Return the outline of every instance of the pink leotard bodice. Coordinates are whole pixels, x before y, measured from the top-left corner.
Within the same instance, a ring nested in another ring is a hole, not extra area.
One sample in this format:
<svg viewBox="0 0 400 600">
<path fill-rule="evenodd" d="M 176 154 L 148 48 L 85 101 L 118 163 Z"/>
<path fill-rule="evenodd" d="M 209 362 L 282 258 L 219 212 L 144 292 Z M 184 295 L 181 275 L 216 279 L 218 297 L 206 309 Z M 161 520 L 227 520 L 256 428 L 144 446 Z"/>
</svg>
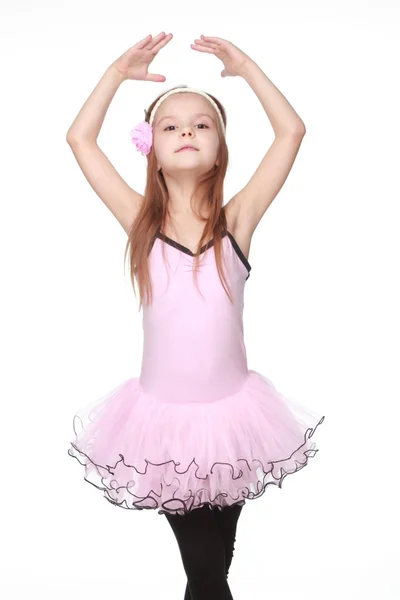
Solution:
<svg viewBox="0 0 400 600">
<path fill-rule="evenodd" d="M 198 402 L 212 402 L 239 390 L 248 376 L 248 367 L 243 332 L 244 288 L 252 268 L 231 233 L 225 229 L 222 239 L 222 258 L 225 263 L 225 272 L 233 300 L 232 304 L 219 278 L 214 256 L 213 239 L 202 247 L 198 272 L 198 290 L 193 281 L 194 254 L 187 248 L 158 231 L 149 255 L 149 266 L 153 297 L 151 306 L 143 305 L 143 321 L 144 339 L 140 383 L 146 393 L 165 402 L 185 403 Z M 163 258 L 163 247 L 165 247 L 166 265 Z"/>
</svg>

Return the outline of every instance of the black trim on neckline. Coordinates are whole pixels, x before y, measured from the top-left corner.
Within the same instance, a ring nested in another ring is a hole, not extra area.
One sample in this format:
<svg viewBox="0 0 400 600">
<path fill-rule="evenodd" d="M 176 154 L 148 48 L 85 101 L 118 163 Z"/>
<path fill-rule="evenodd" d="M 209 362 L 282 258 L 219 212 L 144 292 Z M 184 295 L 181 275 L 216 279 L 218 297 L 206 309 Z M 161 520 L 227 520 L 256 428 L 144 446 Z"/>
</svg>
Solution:
<svg viewBox="0 0 400 600">
<path fill-rule="evenodd" d="M 170 238 L 159 230 L 157 232 L 157 236 L 167 243 L 174 247 L 191 256 L 194 257 L 195 255 L 191 250 L 178 242 Z M 200 250 L 201 255 L 207 249 L 214 245 L 214 238 L 209 241 L 209 242 L 202 246 Z M 228 233 L 226 229 L 222 233 L 222 238 Z"/>
<path fill-rule="evenodd" d="M 250 277 L 251 266 L 234 237 L 227 229 L 222 231 L 221 237 L 224 238 L 227 234 L 236 253 L 248 271 L 248 276 L 246 277 L 246 281 Z M 195 255 L 190 249 L 169 237 L 163 233 L 159 228 L 156 234 L 156 238 L 158 238 L 177 249 L 189 255 L 190 256 L 194 257 Z M 209 242 L 202 246 L 200 250 L 201 255 L 206 249 L 211 248 L 214 244 L 214 237 Z"/>
</svg>

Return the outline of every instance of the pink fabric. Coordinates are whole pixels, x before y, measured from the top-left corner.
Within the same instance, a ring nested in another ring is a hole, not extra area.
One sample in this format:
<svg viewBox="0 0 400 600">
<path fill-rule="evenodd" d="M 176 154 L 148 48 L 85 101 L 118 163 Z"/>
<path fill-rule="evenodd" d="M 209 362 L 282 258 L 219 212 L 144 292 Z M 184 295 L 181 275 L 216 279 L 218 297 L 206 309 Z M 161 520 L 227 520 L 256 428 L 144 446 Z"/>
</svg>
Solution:
<svg viewBox="0 0 400 600">
<path fill-rule="evenodd" d="M 140 151 L 143 156 L 147 155 L 150 151 L 152 146 L 153 136 L 153 128 L 147 121 L 143 121 L 137 125 L 130 133 L 132 143 L 136 146 L 137 150 Z"/>
<path fill-rule="evenodd" d="M 149 264 L 153 288 L 153 306 L 143 308 L 144 345 L 140 376 L 130 378 L 79 411 L 74 418 L 75 437 L 68 452 L 85 466 L 85 479 L 102 490 L 107 500 L 122 507 L 132 509 L 158 509 L 159 513 L 183 514 L 206 503 L 220 508 L 261 496 L 269 484 L 281 485 L 285 476 L 304 467 L 317 451 L 311 437 L 324 418 L 307 408 L 283 396 L 266 376 L 248 368 L 243 333 L 244 286 L 249 271 L 235 249 L 230 237 L 226 234 L 222 240 L 227 276 L 234 300 L 233 306 L 219 280 L 212 247 L 202 253 L 198 279 L 201 296 L 194 284 L 192 270 L 195 258 L 157 237 L 149 256 Z M 163 262 L 162 247 L 166 250 L 167 266 Z"/>
</svg>

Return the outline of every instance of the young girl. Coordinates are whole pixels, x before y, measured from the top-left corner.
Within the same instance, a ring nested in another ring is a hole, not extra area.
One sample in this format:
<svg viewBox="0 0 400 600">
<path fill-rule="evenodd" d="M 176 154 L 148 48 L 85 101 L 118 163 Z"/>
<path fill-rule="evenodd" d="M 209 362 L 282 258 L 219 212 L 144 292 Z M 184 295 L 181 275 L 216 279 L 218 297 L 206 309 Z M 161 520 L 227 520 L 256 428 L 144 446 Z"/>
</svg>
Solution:
<svg viewBox="0 0 400 600">
<path fill-rule="evenodd" d="M 100 399 L 80 410 L 74 419 L 75 438 L 68 453 L 85 466 L 85 479 L 101 490 L 108 501 L 125 509 L 156 509 L 167 518 L 178 543 L 188 581 L 184 600 L 231 600 L 227 577 L 233 554 L 237 522 L 247 499 L 259 498 L 270 484 L 281 486 L 285 477 L 303 468 L 317 451 L 311 437 L 324 418 L 284 397 L 265 376 L 248 368 L 243 335 L 243 300 L 245 283 L 250 276 L 249 251 L 251 238 L 258 223 L 288 176 L 306 129 L 295 111 L 261 70 L 244 52 L 226 40 L 202 36 L 191 48 L 216 55 L 225 64 L 221 76 L 242 76 L 257 94 L 275 130 L 275 139 L 249 183 L 223 206 L 223 185 L 228 163 L 226 139 L 226 113 L 220 102 L 210 94 L 184 86 L 162 93 L 145 112 L 145 120 L 130 133 L 133 144 L 147 159 L 147 179 L 144 197 L 128 187 L 95 143 L 107 109 L 120 83 L 128 79 L 162 82 L 166 77 L 147 73 L 148 65 L 173 36 L 162 33 L 155 37 L 148 35 L 111 64 L 68 131 L 67 140 L 88 181 L 128 234 L 132 283 L 138 282 L 143 313 L 144 347 L 140 376 L 129 378 Z"/>
</svg>

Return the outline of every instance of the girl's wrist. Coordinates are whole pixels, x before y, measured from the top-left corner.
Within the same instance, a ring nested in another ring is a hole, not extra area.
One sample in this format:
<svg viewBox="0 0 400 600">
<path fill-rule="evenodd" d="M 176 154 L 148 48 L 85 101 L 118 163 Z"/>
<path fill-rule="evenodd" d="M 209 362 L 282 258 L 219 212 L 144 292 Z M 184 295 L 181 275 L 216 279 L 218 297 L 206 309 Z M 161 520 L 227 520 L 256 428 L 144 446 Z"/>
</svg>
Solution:
<svg viewBox="0 0 400 600">
<path fill-rule="evenodd" d="M 240 69 L 239 73 L 242 78 L 246 79 L 247 76 L 251 75 L 254 70 L 258 68 L 259 68 L 256 62 L 249 57 L 249 58 L 245 60 Z"/>
<path fill-rule="evenodd" d="M 121 83 L 128 78 L 120 71 L 118 69 L 113 62 L 108 68 L 107 71 L 113 73 L 113 74 L 120 83 Z"/>
</svg>

